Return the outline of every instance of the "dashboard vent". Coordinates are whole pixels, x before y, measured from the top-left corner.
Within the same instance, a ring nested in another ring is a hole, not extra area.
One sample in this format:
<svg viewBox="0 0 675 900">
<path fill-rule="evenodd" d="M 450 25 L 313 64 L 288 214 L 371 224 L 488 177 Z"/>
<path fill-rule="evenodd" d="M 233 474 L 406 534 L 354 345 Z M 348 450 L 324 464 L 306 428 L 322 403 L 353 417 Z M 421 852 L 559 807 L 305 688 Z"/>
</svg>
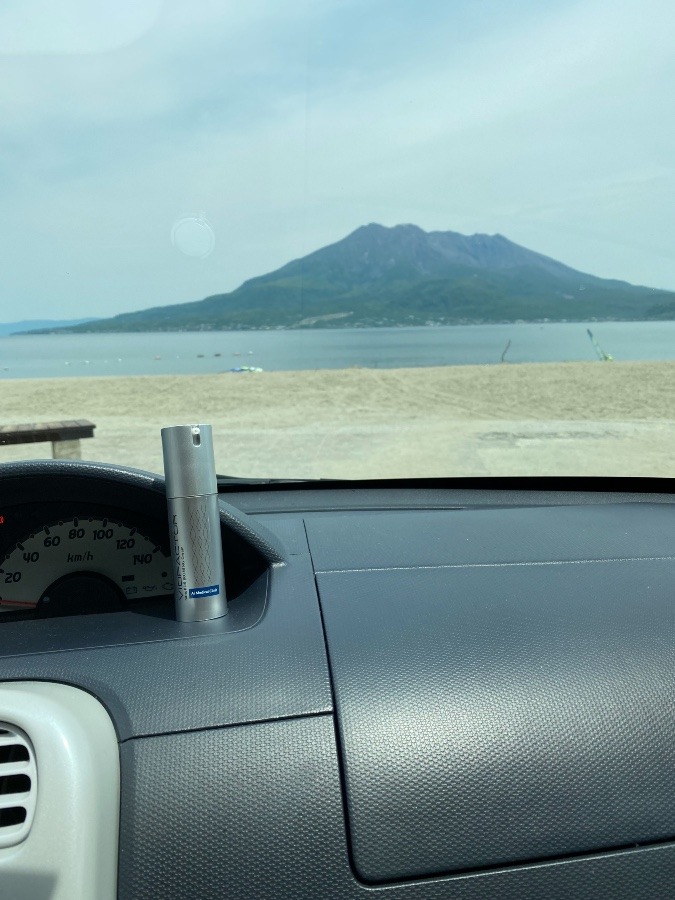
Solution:
<svg viewBox="0 0 675 900">
<path fill-rule="evenodd" d="M 19 843 L 25 839 L 30 830 L 36 803 L 37 786 L 35 756 L 31 742 L 21 730 L 8 724 L 0 722 L 0 848 L 11 846 Z"/>
</svg>

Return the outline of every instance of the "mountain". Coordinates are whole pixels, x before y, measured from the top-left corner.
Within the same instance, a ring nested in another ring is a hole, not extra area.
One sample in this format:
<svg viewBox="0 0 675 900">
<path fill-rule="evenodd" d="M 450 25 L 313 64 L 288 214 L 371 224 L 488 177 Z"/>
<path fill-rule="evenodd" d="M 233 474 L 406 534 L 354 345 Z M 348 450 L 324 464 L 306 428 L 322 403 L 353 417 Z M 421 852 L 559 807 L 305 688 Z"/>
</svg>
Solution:
<svg viewBox="0 0 675 900">
<path fill-rule="evenodd" d="M 99 320 L 92 318 L 80 318 L 72 320 L 54 320 L 50 319 L 42 320 L 22 320 L 14 322 L 0 323 L 0 336 L 3 336 L 31 331 L 40 330 L 44 331 L 76 326 L 83 324 L 94 322 Z"/>
<path fill-rule="evenodd" d="M 364 326 L 522 321 L 675 319 L 675 294 L 588 275 L 518 245 L 499 234 L 466 236 L 452 232 L 427 232 L 411 224 L 389 228 L 372 223 L 357 229 L 344 239 L 292 262 L 273 272 L 247 281 L 231 293 L 214 295 L 195 302 L 151 308 L 66 329 L 77 332 L 194 330 L 329 326 Z"/>
</svg>

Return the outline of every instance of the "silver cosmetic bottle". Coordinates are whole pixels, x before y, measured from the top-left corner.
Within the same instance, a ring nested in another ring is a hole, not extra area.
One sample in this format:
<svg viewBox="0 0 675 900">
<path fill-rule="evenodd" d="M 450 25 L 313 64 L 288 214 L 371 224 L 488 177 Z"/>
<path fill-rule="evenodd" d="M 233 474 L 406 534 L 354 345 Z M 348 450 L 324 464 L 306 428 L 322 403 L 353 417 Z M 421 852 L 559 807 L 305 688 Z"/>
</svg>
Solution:
<svg viewBox="0 0 675 900">
<path fill-rule="evenodd" d="M 227 600 L 225 590 L 217 487 L 211 425 L 195 424 L 168 427 L 161 429 L 175 592 L 176 617 L 179 622 L 194 622 L 218 618 L 227 614 Z"/>
</svg>

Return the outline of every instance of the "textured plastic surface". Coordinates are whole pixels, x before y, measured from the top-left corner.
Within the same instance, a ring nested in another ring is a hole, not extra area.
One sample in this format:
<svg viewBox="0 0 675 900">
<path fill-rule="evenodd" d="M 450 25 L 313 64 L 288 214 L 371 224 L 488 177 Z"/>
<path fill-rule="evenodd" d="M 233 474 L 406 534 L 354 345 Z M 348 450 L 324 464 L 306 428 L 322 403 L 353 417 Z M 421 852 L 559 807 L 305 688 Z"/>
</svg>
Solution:
<svg viewBox="0 0 675 900">
<path fill-rule="evenodd" d="M 34 748 L 39 776 L 36 813 L 30 833 L 21 844 L 0 850 L 0 897 L 36 900 L 114 900 L 117 896 L 117 861 L 120 785 L 118 746 L 113 725 L 102 705 L 86 692 L 58 684 L 20 682 L 0 685 L 0 719 L 15 724 L 28 735 Z"/>
<path fill-rule="evenodd" d="M 162 641 L 176 641 L 191 637 L 213 636 L 231 633 L 253 627 L 263 616 L 266 604 L 269 572 L 260 576 L 230 603 L 228 615 L 210 622 L 176 624 L 173 597 L 168 597 L 161 601 L 145 601 L 134 605 L 133 610 L 104 614 L 11 622 L 2 621 L 0 634 L 0 656 L 20 656 L 28 652 L 34 654 L 55 651 L 86 649 Z"/>
<path fill-rule="evenodd" d="M 355 863 L 364 880 L 382 881 L 565 856 L 601 849 L 649 843 L 675 837 L 675 603 L 675 561 L 627 563 L 349 573 L 318 576 L 344 754 L 346 784 Z"/>
<path fill-rule="evenodd" d="M 318 578 L 342 739 L 355 864 L 363 878 L 374 882 L 558 856 L 666 839 L 675 835 L 675 713 L 669 700 L 675 689 L 675 607 L 671 601 L 675 576 L 675 515 L 669 506 L 621 506 L 359 514 L 345 529 L 343 516 L 321 515 L 307 518 L 307 531 Z"/>
<path fill-rule="evenodd" d="M 307 532 L 315 566 L 318 571 L 331 570 L 476 564 L 523 563 L 562 560 L 649 557 L 675 557 L 675 515 L 670 505 L 639 504 L 569 507 L 541 507 L 510 509 L 454 510 L 391 512 L 360 512 L 349 515 L 349 525 L 345 528 L 345 513 L 307 516 Z"/>
<path fill-rule="evenodd" d="M 333 709 L 317 595 L 301 519 L 274 525 L 289 549 L 289 565 L 270 568 L 269 601 L 263 618 L 253 627 L 237 632 L 212 633 L 215 623 L 175 625 L 177 639 L 60 652 L 32 653 L 29 639 L 22 655 L 0 657 L 0 679 L 37 678 L 79 685 L 99 697 L 111 713 L 121 738 L 277 718 Z M 179 638 L 182 627 L 188 628 L 189 637 Z M 201 636 L 193 636 L 201 628 Z"/>
<path fill-rule="evenodd" d="M 507 868 L 490 872 L 377 887 L 366 887 L 355 878 L 349 864 L 332 718 L 325 715 L 294 720 L 130 741 L 121 746 L 122 793 L 119 900 L 310 900 L 393 900 L 578 900 L 662 900 L 675 894 L 675 847 L 668 845 L 539 865 Z"/>
<path fill-rule="evenodd" d="M 640 503 L 675 504 L 672 480 L 640 478 L 624 479 L 605 478 L 555 479 L 499 478 L 474 479 L 483 483 L 473 489 L 467 486 L 465 479 L 456 479 L 452 487 L 444 481 L 435 479 L 410 480 L 407 485 L 398 481 L 384 482 L 376 480 L 363 483 L 345 482 L 339 488 L 327 483 L 266 486 L 263 491 L 229 485 L 221 487 L 228 502 L 247 514 L 260 514 L 300 512 L 375 510 L 422 510 L 470 507 L 559 506 Z M 549 481 L 548 490 L 536 482 Z M 571 485 L 565 489 L 565 481 Z"/>
</svg>

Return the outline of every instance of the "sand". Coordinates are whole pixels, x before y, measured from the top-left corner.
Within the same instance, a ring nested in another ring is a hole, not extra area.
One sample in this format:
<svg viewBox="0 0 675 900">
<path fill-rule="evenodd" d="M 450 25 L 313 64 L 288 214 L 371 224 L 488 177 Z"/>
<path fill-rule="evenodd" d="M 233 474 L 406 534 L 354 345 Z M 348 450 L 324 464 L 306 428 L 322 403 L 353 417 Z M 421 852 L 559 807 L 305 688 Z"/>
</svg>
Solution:
<svg viewBox="0 0 675 900">
<path fill-rule="evenodd" d="M 0 380 L 0 422 L 9 423 L 85 418 L 97 424 L 95 439 L 81 441 L 83 458 L 163 471 L 159 430 L 163 425 L 199 421 L 213 423 L 218 471 L 224 474 L 255 477 L 342 478 L 471 475 L 610 475 L 675 476 L 675 362 L 591 362 L 425 368 L 401 370 L 359 369 L 212 375 Z M 52 456 L 49 443 L 0 448 L 0 461 Z"/>
</svg>

